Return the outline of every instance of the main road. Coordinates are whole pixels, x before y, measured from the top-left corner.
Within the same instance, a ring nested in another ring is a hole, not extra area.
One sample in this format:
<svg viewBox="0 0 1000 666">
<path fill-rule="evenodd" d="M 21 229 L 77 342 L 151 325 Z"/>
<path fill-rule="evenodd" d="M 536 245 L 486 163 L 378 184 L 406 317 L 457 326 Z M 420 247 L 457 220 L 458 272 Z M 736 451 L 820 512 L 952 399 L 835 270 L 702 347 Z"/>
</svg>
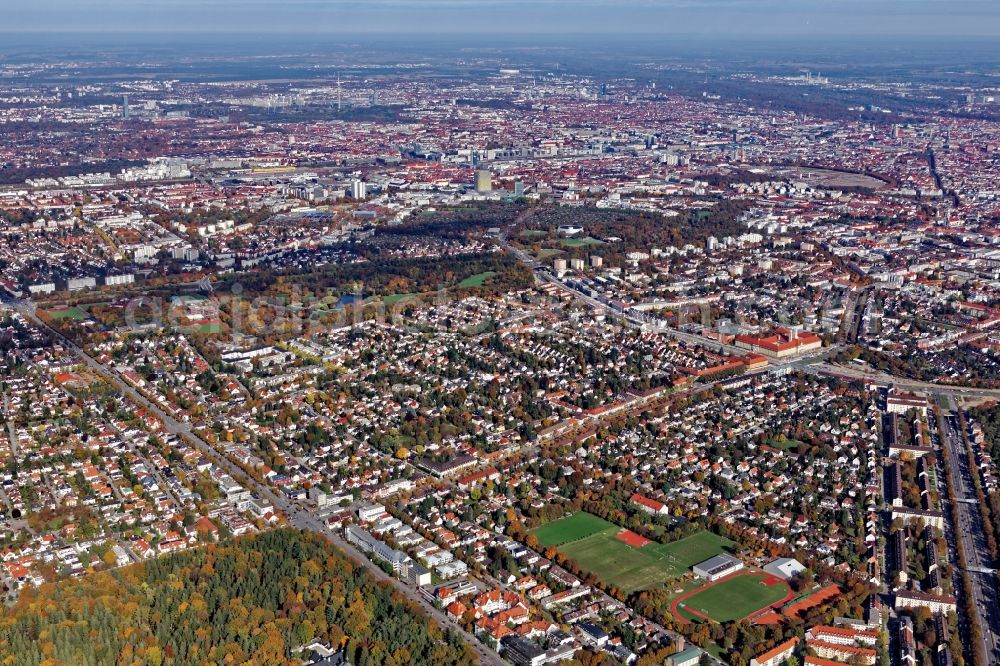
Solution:
<svg viewBox="0 0 1000 666">
<path fill-rule="evenodd" d="M 878 371 L 831 364 L 826 358 L 841 350 L 844 345 L 834 344 L 815 353 L 786 360 L 770 361 L 771 365 L 819 374 L 834 375 L 861 380 L 909 391 L 926 391 L 966 398 L 1000 400 L 1000 389 L 992 389 L 945 385 L 899 377 Z M 639 312 L 619 308 L 611 304 L 608 299 L 589 295 L 544 270 L 536 270 L 535 274 L 542 282 L 556 285 L 596 309 L 620 318 L 636 328 L 656 331 L 692 345 L 697 345 L 723 353 L 745 355 L 749 350 L 726 344 L 668 326 L 662 321 Z M 535 270 L 541 265 L 521 250 L 508 245 L 509 249 L 524 263 Z"/>
<path fill-rule="evenodd" d="M 1000 400 L 1000 389 L 991 389 L 940 384 L 904 378 L 873 370 L 866 367 L 854 367 L 842 365 L 835 365 L 815 358 L 795 361 L 789 364 L 796 368 L 820 374 L 834 375 L 850 379 L 855 379 L 885 386 L 891 385 L 901 390 L 925 392 L 940 395 L 971 399 L 985 399 Z"/>
<path fill-rule="evenodd" d="M 750 350 L 717 341 L 667 325 L 665 321 L 636 310 L 619 306 L 603 295 L 593 296 L 583 291 L 552 274 L 546 266 L 519 248 L 511 244 L 507 237 L 510 229 L 522 220 L 523 214 L 499 237 L 500 244 L 516 258 L 533 271 L 537 279 L 544 283 L 555 285 L 596 310 L 620 319 L 634 328 L 658 332 L 691 345 L 696 345 L 722 353 L 733 355 L 746 355 Z M 834 345 L 814 354 L 799 358 L 795 361 L 781 361 L 772 364 L 782 366 L 806 362 L 814 362 L 839 350 L 840 345 Z"/>
<path fill-rule="evenodd" d="M 982 632 L 982 648 L 989 664 L 1000 664 L 1000 593 L 997 588 L 996 574 L 991 571 L 992 563 L 986 541 L 984 525 L 977 500 L 966 446 L 959 419 L 954 411 L 944 415 L 944 428 L 941 434 L 942 442 L 948 451 L 948 478 L 956 499 L 959 524 L 953 526 L 954 536 L 960 540 L 965 555 L 966 565 L 965 573 L 970 579 L 975 613 Z"/>
</svg>

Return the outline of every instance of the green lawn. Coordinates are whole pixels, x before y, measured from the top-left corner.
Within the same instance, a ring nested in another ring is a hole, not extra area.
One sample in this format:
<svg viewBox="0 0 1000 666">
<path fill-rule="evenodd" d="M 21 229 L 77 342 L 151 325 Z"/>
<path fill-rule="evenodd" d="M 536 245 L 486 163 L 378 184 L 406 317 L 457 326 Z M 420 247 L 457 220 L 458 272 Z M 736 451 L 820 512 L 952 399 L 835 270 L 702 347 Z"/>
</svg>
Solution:
<svg viewBox="0 0 1000 666">
<path fill-rule="evenodd" d="M 710 641 L 704 646 L 704 650 L 719 660 L 723 662 L 726 652 L 721 646 L 714 642 Z"/>
<path fill-rule="evenodd" d="M 550 248 L 541 248 L 536 255 L 536 260 L 544 260 L 544 259 L 563 254 L 566 253 L 562 250 Z"/>
<path fill-rule="evenodd" d="M 393 294 L 384 296 L 382 299 L 385 305 L 393 305 L 402 301 L 415 297 L 417 295 L 414 293 L 406 293 L 402 294 Z"/>
<path fill-rule="evenodd" d="M 734 577 L 707 588 L 684 601 L 683 608 L 696 610 L 719 622 L 726 622 L 739 620 L 784 598 L 791 591 L 784 582 L 773 585 L 765 585 L 763 581 L 767 574 L 748 574 Z"/>
<path fill-rule="evenodd" d="M 618 530 L 615 525 L 596 516 L 585 512 L 578 512 L 565 518 L 551 522 L 536 528 L 533 532 L 543 546 L 560 546 L 568 542 L 575 541 L 611 529 Z"/>
<path fill-rule="evenodd" d="M 677 541 L 661 546 L 682 569 L 687 569 L 714 556 L 728 551 L 734 542 L 708 531 L 701 531 Z"/>
<path fill-rule="evenodd" d="M 569 238 L 563 239 L 562 244 L 571 247 L 576 247 L 590 245 L 600 245 L 604 242 L 590 237 L 583 237 L 579 238 Z"/>
<path fill-rule="evenodd" d="M 465 288 L 482 287 L 486 280 L 495 275 L 495 272 L 491 271 L 485 272 L 470 276 L 463 280 L 458 284 L 458 288 Z"/>
<path fill-rule="evenodd" d="M 637 590 L 649 589 L 685 574 L 690 566 L 723 552 L 732 542 L 708 532 L 700 532 L 679 541 L 664 545 L 652 541 L 640 548 L 631 547 L 615 537 L 622 528 L 589 514 L 581 512 L 538 528 L 533 532 L 543 546 L 553 546 L 572 559 L 584 570 L 591 572 L 603 581 L 618 588 L 627 594 Z"/>
<path fill-rule="evenodd" d="M 803 443 L 799 440 L 793 439 L 787 439 L 780 441 L 776 439 L 772 439 L 768 441 L 768 445 L 769 445 L 780 450 L 790 450 L 798 447 Z"/>
<path fill-rule="evenodd" d="M 400 447 L 404 447 L 408 448 L 412 447 L 416 444 L 416 440 L 412 437 L 400 434 L 396 434 L 387 438 L 390 443 L 392 448 L 395 449 Z"/>
</svg>

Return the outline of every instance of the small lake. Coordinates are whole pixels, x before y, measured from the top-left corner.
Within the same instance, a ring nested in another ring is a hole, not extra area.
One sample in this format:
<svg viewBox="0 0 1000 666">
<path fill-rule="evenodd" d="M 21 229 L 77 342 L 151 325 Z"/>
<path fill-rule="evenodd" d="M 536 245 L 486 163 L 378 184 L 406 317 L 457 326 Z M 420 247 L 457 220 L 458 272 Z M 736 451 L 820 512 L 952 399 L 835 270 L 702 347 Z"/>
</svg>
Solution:
<svg viewBox="0 0 1000 666">
<path fill-rule="evenodd" d="M 361 303 L 365 301 L 367 297 L 365 294 L 345 294 L 340 297 L 335 306 L 337 308 L 342 308 L 357 303 Z"/>
</svg>

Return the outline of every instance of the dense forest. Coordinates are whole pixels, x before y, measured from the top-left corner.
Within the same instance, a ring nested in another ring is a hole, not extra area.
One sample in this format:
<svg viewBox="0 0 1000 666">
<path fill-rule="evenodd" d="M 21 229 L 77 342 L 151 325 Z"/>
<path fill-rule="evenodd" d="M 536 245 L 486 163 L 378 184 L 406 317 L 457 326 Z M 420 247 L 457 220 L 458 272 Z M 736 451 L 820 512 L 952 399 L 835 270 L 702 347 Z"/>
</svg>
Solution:
<svg viewBox="0 0 1000 666">
<path fill-rule="evenodd" d="M 739 219 L 750 207 L 744 201 L 717 199 L 712 207 L 689 210 L 675 217 L 667 217 L 653 212 L 582 207 L 538 208 L 525 226 L 527 230 L 546 231 L 548 238 L 535 240 L 543 244 L 559 239 L 555 233 L 556 228 L 563 224 L 580 224 L 588 235 L 600 239 L 618 237 L 623 241 L 615 245 L 603 247 L 601 253 L 607 258 L 617 252 L 622 253 L 634 250 L 646 250 L 651 246 L 669 246 L 680 247 L 688 243 L 702 246 L 709 236 L 723 237 L 729 235 L 736 236 L 746 231 L 746 227 Z M 577 249 L 584 254 L 589 250 L 584 246 Z"/>
<path fill-rule="evenodd" d="M 444 257 L 423 257 L 405 258 L 383 257 L 373 254 L 368 261 L 346 264 L 335 264 L 296 272 L 291 270 L 279 271 L 265 269 L 254 272 L 222 275 L 215 285 L 216 291 L 224 292 L 239 282 L 245 295 L 255 296 L 283 292 L 295 285 L 316 292 L 331 290 L 344 294 L 359 292 L 383 295 L 412 292 L 419 293 L 456 288 L 462 279 L 485 272 L 495 273 L 487 288 L 465 289 L 471 293 L 498 293 L 525 288 L 531 285 L 531 272 L 511 257 L 492 252 Z"/>
<path fill-rule="evenodd" d="M 377 582 L 357 564 L 318 535 L 285 529 L 225 542 L 120 569 L 28 590 L 0 621 L 0 662 L 6 666 L 128 664 L 158 665 L 215 663 L 298 664 L 292 650 L 316 638 L 347 649 L 347 656 L 354 665 L 467 664 L 476 660 L 457 634 L 441 628 L 385 583 Z"/>
<path fill-rule="evenodd" d="M 400 224 L 377 227 L 375 236 L 412 238 L 417 237 L 430 237 L 448 240 L 455 240 L 469 238 L 481 238 L 490 227 L 503 228 L 514 222 L 519 215 L 527 210 L 526 206 L 517 203 L 501 204 L 488 203 L 455 208 L 443 208 L 432 213 L 426 212 L 409 218 Z"/>
</svg>

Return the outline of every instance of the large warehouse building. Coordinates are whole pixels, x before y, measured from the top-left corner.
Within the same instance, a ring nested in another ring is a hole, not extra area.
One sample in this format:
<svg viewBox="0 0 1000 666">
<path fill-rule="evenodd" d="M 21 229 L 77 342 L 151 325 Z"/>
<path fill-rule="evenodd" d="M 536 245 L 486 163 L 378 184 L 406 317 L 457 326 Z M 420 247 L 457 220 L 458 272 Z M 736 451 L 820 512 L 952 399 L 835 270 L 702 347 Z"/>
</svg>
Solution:
<svg viewBox="0 0 1000 666">
<path fill-rule="evenodd" d="M 726 576 L 736 572 L 744 568 L 744 564 L 738 559 L 725 554 L 720 554 L 698 564 L 691 568 L 695 575 L 709 582 L 714 582 Z"/>
</svg>

